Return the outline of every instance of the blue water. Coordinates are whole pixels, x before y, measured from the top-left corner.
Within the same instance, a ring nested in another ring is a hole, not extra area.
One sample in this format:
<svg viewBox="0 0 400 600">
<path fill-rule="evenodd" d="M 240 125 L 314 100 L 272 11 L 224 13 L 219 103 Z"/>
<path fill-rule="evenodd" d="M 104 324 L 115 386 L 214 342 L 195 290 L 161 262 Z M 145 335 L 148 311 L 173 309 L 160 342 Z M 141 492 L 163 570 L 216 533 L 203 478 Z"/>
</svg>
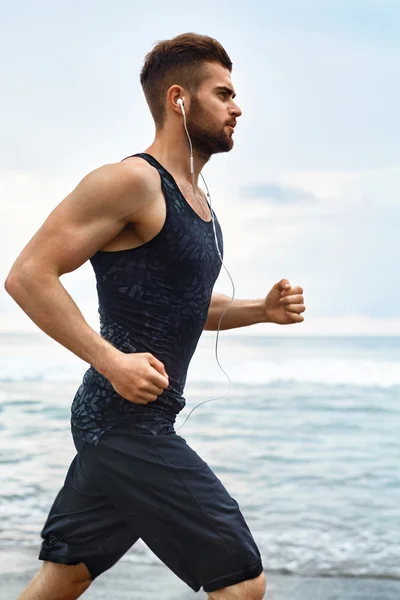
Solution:
<svg viewBox="0 0 400 600">
<path fill-rule="evenodd" d="M 400 578 L 400 338 L 351 338 L 247 337 L 221 334 L 218 358 L 233 381 L 229 398 L 207 403 L 195 410 L 180 432 L 213 468 L 239 503 L 262 553 L 266 570 L 310 575 L 346 575 Z M 0 341 L 0 510 L 3 517 L 0 529 L 0 545 L 38 545 L 41 527 L 74 453 L 69 431 L 69 410 L 72 398 L 86 365 L 44 336 L 2 335 Z M 191 365 L 186 391 L 187 407 L 177 423 L 178 428 L 195 404 L 228 393 L 228 382 L 215 363 L 214 351 L 215 335 L 205 334 Z M 156 560 L 144 545 L 138 543 L 124 559 L 145 562 Z"/>
</svg>

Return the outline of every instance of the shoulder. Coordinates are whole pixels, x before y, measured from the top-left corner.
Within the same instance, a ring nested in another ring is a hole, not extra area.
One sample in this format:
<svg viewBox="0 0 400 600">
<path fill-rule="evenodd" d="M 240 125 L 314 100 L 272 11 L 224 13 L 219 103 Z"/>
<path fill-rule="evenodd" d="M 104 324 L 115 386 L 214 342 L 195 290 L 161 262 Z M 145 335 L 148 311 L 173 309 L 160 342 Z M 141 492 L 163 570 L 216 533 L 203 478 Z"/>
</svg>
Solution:
<svg viewBox="0 0 400 600">
<path fill-rule="evenodd" d="M 137 157 L 134 157 L 120 162 L 105 164 L 95 169 L 86 175 L 82 181 L 88 188 L 93 187 L 98 191 L 105 190 L 107 193 L 111 191 L 118 195 L 133 191 L 143 192 L 150 188 L 154 179 L 153 174 L 154 169 L 145 161 Z"/>
<path fill-rule="evenodd" d="M 120 162 L 105 164 L 95 169 L 86 175 L 72 194 L 78 199 L 86 200 L 85 204 L 91 210 L 98 210 L 105 213 L 111 213 L 116 216 L 123 217 L 147 208 L 153 201 L 156 193 L 160 186 L 160 179 L 157 171 L 144 160 L 136 156 Z"/>
</svg>

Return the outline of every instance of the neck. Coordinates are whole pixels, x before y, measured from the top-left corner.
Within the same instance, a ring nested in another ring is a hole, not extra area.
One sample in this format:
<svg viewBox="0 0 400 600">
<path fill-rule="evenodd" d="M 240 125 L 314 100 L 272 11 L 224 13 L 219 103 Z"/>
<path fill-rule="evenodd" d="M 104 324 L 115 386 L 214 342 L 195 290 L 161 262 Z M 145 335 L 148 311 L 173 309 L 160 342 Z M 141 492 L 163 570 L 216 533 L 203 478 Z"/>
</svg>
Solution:
<svg viewBox="0 0 400 600">
<path fill-rule="evenodd" d="M 185 130 L 181 131 L 167 131 L 166 127 L 161 132 L 157 132 L 154 141 L 145 151 L 147 153 L 151 155 L 159 161 L 171 174 L 177 182 L 187 183 L 192 185 L 192 175 L 190 169 L 190 145 Z M 199 175 L 204 166 L 209 160 L 209 156 L 201 156 L 193 147 L 194 180 L 197 188 Z"/>
</svg>

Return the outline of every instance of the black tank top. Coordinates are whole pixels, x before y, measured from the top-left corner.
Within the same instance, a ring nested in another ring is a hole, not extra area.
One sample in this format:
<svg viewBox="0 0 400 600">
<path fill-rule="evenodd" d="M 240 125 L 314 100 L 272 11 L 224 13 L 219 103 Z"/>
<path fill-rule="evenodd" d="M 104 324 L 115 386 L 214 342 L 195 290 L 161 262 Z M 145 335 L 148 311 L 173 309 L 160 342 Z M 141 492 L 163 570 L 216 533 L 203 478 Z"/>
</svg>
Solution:
<svg viewBox="0 0 400 600">
<path fill-rule="evenodd" d="M 183 394 L 189 364 L 205 324 L 213 288 L 222 265 L 216 246 L 212 221 L 206 223 L 188 204 L 171 174 L 152 156 L 142 153 L 135 155 L 145 160 L 159 172 L 166 205 L 166 218 L 162 229 L 153 239 L 136 248 L 111 252 L 97 251 L 90 260 L 96 276 L 100 319 L 100 334 L 124 353 L 149 352 L 164 363 L 169 379 L 169 386 L 156 401 L 144 405 L 130 402 L 117 394 L 109 381 L 92 367 L 87 370 L 73 401 L 71 424 L 74 437 L 97 444 L 102 434 L 121 421 L 145 428 L 155 434 L 172 429 L 177 414 L 185 405 Z M 223 256 L 223 244 L 221 228 L 214 213 L 218 244 Z"/>
</svg>

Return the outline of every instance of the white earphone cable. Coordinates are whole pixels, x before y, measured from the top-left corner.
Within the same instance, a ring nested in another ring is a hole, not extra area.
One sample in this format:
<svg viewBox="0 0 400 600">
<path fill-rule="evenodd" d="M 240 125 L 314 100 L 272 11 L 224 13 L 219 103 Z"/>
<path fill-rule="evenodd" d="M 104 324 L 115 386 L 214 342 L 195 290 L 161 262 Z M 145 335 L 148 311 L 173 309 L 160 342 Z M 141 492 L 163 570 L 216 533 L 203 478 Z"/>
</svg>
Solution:
<svg viewBox="0 0 400 600">
<path fill-rule="evenodd" d="M 204 401 L 196 405 L 190 412 L 183 423 L 175 430 L 178 431 L 185 425 L 189 418 L 196 409 L 206 403 L 217 400 L 229 397 L 231 392 L 232 382 L 229 376 L 223 368 L 220 363 L 218 355 L 218 345 L 221 322 L 224 316 L 234 299 L 235 295 L 235 284 L 223 260 L 218 243 L 215 225 L 214 215 L 211 198 L 207 184 L 201 172 L 200 173 L 207 191 L 207 196 L 209 200 L 210 210 L 213 226 L 214 235 L 216 244 L 216 248 L 222 264 L 232 284 L 232 297 L 230 302 L 220 317 L 218 325 L 216 338 L 215 351 L 216 360 L 219 367 L 228 379 L 229 385 L 228 393 L 224 396 L 215 397 Z M 184 125 L 190 148 L 190 167 L 192 178 L 192 184 L 195 195 L 200 204 L 202 203 L 198 195 L 198 190 L 195 181 L 194 172 L 193 149 L 191 139 L 187 127 L 185 109 L 184 111 L 183 103 L 180 103 L 184 119 Z"/>
</svg>

